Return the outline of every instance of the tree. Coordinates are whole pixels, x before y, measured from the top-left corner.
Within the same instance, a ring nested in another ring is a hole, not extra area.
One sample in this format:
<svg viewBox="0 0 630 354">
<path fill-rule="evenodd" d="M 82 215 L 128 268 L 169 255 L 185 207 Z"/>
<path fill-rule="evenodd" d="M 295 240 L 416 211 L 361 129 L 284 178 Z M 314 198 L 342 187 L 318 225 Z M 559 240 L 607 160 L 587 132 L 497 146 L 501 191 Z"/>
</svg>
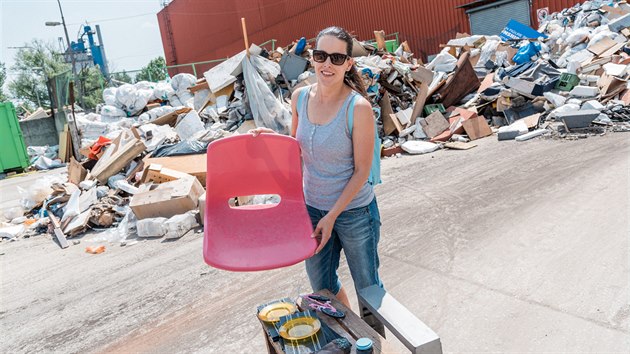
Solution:
<svg viewBox="0 0 630 354">
<path fill-rule="evenodd" d="M 53 46 L 36 39 L 17 52 L 15 58 L 15 63 L 12 68 L 16 73 L 16 78 L 9 82 L 8 87 L 9 91 L 15 99 L 22 100 L 29 106 L 41 106 L 45 108 L 50 108 L 50 99 L 46 85 L 46 79 L 69 70 L 71 66 L 63 62 L 63 58 L 54 52 Z"/>
<path fill-rule="evenodd" d="M 120 82 L 129 83 L 133 83 L 133 80 L 129 74 L 124 70 L 122 72 L 118 72 L 111 75 L 111 77 L 112 79 Z"/>
<path fill-rule="evenodd" d="M 4 63 L 0 62 L 0 102 L 6 101 L 7 99 L 3 92 L 3 88 L 6 78 L 6 71 Z"/>
<path fill-rule="evenodd" d="M 85 107 L 82 108 L 93 109 L 99 104 L 103 102 L 103 91 L 106 86 L 106 82 L 100 70 L 96 65 L 81 71 L 80 79 L 83 85 L 83 100 Z"/>
<path fill-rule="evenodd" d="M 136 82 L 143 81 L 149 81 L 156 82 L 161 80 L 165 80 L 167 77 L 166 63 L 164 58 L 160 56 L 150 61 L 148 65 L 142 68 L 136 76 Z"/>
</svg>

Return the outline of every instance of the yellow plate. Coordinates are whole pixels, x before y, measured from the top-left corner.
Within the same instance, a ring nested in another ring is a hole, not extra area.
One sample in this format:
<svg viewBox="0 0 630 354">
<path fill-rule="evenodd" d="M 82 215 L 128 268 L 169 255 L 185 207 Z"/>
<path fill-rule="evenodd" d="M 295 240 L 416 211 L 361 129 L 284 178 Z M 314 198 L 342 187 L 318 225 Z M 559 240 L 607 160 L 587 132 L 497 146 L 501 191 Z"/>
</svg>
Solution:
<svg viewBox="0 0 630 354">
<path fill-rule="evenodd" d="M 279 332 L 280 336 L 288 340 L 298 340 L 310 337 L 317 333 L 320 330 L 321 326 L 319 319 L 312 317 L 300 317 L 291 319 L 286 322 L 280 327 Z"/>
<path fill-rule="evenodd" d="M 267 322 L 277 322 L 280 317 L 292 314 L 296 312 L 297 310 L 296 306 L 292 303 L 284 302 L 278 302 L 266 306 L 259 311 L 258 316 L 262 321 Z"/>
</svg>

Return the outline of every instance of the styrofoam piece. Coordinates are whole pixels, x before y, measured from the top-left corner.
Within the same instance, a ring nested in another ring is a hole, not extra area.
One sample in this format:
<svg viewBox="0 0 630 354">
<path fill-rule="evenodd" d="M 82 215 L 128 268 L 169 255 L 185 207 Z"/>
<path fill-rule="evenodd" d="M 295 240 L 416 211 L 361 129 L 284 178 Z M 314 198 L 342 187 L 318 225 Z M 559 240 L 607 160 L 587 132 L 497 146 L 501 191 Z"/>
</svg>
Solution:
<svg viewBox="0 0 630 354">
<path fill-rule="evenodd" d="M 570 95 L 580 97 L 594 97 L 598 95 L 599 91 L 597 87 L 585 86 L 575 86 L 572 91 L 571 89 Z"/>
<path fill-rule="evenodd" d="M 600 101 L 595 100 L 591 100 L 586 102 L 582 105 L 582 106 L 580 110 L 596 110 L 601 111 L 606 107 L 599 102 Z"/>
<path fill-rule="evenodd" d="M 606 73 L 606 74 L 614 76 L 622 77 L 627 73 L 628 67 L 627 65 L 616 64 L 612 63 L 608 63 L 603 66 L 603 67 Z"/>
<path fill-rule="evenodd" d="M 593 120 L 599 116 L 601 112 L 597 110 L 581 110 L 574 112 L 567 112 L 556 114 L 556 121 L 562 121 L 569 129 L 578 128 L 584 128 L 589 126 Z"/>
<path fill-rule="evenodd" d="M 422 154 L 429 153 L 435 151 L 439 148 L 439 145 L 429 142 L 419 141 L 413 140 L 411 141 L 407 141 L 402 144 L 401 147 L 403 150 L 410 154 Z"/>
<path fill-rule="evenodd" d="M 522 135 L 515 137 L 516 142 L 517 141 L 525 141 L 542 135 L 548 132 L 548 130 L 544 129 L 539 129 L 532 131 Z"/>
<path fill-rule="evenodd" d="M 544 97 L 556 107 L 559 107 L 565 104 L 567 100 L 567 98 L 563 96 L 550 92 L 546 92 L 542 94 L 545 96 Z"/>
<path fill-rule="evenodd" d="M 528 131 L 527 125 L 524 120 L 520 119 L 508 126 L 504 126 L 499 128 L 497 136 L 498 136 L 498 140 L 510 140 L 514 139 L 518 136 L 527 133 Z"/>
</svg>

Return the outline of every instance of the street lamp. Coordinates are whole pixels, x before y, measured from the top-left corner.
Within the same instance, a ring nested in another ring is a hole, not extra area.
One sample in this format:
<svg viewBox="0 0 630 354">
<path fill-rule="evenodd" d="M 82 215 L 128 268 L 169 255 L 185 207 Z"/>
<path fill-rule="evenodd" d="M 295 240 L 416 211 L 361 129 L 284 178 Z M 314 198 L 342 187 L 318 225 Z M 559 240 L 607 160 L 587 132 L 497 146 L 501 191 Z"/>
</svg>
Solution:
<svg viewBox="0 0 630 354">
<path fill-rule="evenodd" d="M 73 81 L 77 78 L 76 65 L 75 55 L 70 42 L 65 20 L 60 2 L 60 0 L 57 0 L 61 16 L 61 22 L 49 21 L 45 22 L 45 26 L 56 26 L 61 25 L 63 26 L 66 39 L 67 43 L 68 50 L 71 58 Z M 84 105 L 82 92 L 80 84 L 79 87 L 79 99 L 82 106 Z"/>
<path fill-rule="evenodd" d="M 73 77 L 74 79 L 76 76 L 75 59 L 74 52 L 71 46 L 71 42 L 70 42 L 65 20 L 60 2 L 60 0 L 57 0 L 61 16 L 62 22 L 53 21 L 49 21 L 45 22 L 46 27 L 47 26 L 56 26 L 63 25 L 65 35 L 67 43 L 68 50 L 71 57 Z"/>
</svg>

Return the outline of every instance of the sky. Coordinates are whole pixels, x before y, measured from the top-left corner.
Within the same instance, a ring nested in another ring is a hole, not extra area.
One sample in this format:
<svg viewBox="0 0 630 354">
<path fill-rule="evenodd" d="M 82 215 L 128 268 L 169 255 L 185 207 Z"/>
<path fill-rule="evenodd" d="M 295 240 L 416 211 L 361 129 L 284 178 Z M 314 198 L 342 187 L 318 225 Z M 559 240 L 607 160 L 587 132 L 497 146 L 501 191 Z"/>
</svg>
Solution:
<svg viewBox="0 0 630 354">
<path fill-rule="evenodd" d="M 86 21 L 93 27 L 99 23 L 110 72 L 139 70 L 153 58 L 164 55 L 157 18 L 157 14 L 161 9 L 161 0 L 61 0 L 61 4 L 71 42 L 76 40 Z M 51 27 L 45 26 L 45 22 L 50 21 L 62 22 L 57 0 L 0 0 L 0 61 L 6 64 L 8 81 L 15 75 L 11 70 L 17 50 L 8 48 L 23 46 L 35 38 L 55 43 L 55 48 L 60 48 L 58 38 L 62 37 L 65 45 L 65 36 L 62 26 Z"/>
</svg>

